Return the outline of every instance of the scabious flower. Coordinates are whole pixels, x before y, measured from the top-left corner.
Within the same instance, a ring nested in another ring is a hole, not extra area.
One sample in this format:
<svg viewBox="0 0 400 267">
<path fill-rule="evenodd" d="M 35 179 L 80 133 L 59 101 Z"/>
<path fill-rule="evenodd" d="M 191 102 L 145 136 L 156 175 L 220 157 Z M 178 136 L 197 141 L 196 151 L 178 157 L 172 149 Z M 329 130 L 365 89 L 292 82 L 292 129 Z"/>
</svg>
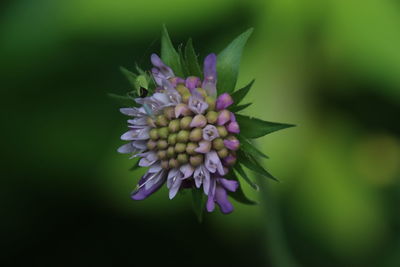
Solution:
<svg viewBox="0 0 400 267">
<path fill-rule="evenodd" d="M 224 214 L 233 212 L 233 206 L 228 198 L 229 195 L 238 200 L 248 204 L 252 202 L 246 198 L 240 188 L 238 174 L 253 186 L 254 184 L 243 170 L 242 165 L 257 172 L 262 175 L 273 178 L 258 162 L 256 157 L 267 157 L 253 145 L 250 140 L 292 125 L 267 122 L 235 113 L 243 109 L 239 104 L 251 87 L 252 83 L 241 89 L 234 91 L 241 51 L 252 30 L 243 33 L 218 55 L 211 53 L 204 58 L 202 73 L 190 40 L 185 48 L 185 54 L 179 54 L 174 48 L 164 27 L 162 42 L 162 51 L 161 58 L 155 53 L 151 55 L 150 60 L 153 66 L 150 73 L 145 72 L 138 68 L 139 75 L 123 70 L 136 90 L 128 95 L 132 98 L 131 107 L 120 108 L 121 113 L 130 117 L 128 121 L 128 131 L 122 134 L 121 139 L 129 142 L 119 147 L 118 152 L 129 154 L 138 159 L 137 166 L 147 168 L 146 172 L 141 178 L 131 196 L 135 200 L 142 200 L 154 193 L 165 184 L 169 191 L 169 199 L 174 198 L 181 190 L 192 189 L 194 196 L 200 192 L 206 199 L 196 197 L 197 208 L 202 210 L 204 206 L 208 212 L 213 212 L 216 203 Z"/>
</svg>

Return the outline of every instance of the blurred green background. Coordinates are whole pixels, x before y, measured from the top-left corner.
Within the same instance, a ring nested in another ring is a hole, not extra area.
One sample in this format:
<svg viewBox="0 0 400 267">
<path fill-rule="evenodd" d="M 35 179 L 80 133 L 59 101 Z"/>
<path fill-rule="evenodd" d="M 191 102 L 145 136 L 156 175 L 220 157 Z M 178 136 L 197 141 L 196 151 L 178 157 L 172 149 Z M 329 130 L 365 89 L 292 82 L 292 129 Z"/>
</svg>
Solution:
<svg viewBox="0 0 400 267">
<path fill-rule="evenodd" d="M 26 265 L 31 266 L 131 266 L 169 264 L 188 266 L 325 266 L 374 266 L 400 267 L 400 127 L 398 123 L 400 111 L 400 2 L 393 0 L 263 0 L 206 0 L 198 1 L 168 0 L 137 1 L 81 0 L 3 0 L 0 4 L 0 48 L 2 126 L 2 138 L 1 235 L 0 263 L 4 266 Z M 132 68 L 136 63 L 149 68 L 149 54 L 159 50 L 159 38 L 162 23 L 166 23 L 176 46 L 191 36 L 202 57 L 211 52 L 218 52 L 235 36 L 252 26 L 256 29 L 244 52 L 238 87 L 255 78 L 256 82 L 248 99 L 254 103 L 246 113 L 272 121 L 293 123 L 299 126 L 261 138 L 258 143 L 271 158 L 264 162 L 281 183 L 260 180 L 264 190 L 256 192 L 243 185 L 249 196 L 260 201 L 259 206 L 245 206 L 235 202 L 235 212 L 227 217 L 216 212 L 207 215 L 203 224 L 198 224 L 192 210 L 188 193 L 170 202 L 164 189 L 143 202 L 133 202 L 128 197 L 141 174 L 128 171 L 132 163 L 126 156 L 117 154 L 115 149 L 123 143 L 118 139 L 126 128 L 126 118 L 118 112 L 118 106 L 105 95 L 109 92 L 124 93 L 129 85 L 117 69 L 120 65 Z"/>
</svg>

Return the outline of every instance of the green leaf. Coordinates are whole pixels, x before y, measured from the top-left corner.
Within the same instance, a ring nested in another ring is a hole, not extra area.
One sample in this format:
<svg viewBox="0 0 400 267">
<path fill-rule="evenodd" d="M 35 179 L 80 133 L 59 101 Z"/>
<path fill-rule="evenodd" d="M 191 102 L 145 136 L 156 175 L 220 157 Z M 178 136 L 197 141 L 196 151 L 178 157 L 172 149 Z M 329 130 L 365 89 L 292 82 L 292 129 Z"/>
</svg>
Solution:
<svg viewBox="0 0 400 267">
<path fill-rule="evenodd" d="M 218 94 L 226 92 L 230 93 L 234 91 L 238 76 L 241 58 L 242 52 L 245 45 L 253 30 L 252 27 L 245 32 L 240 35 L 235 39 L 222 51 L 218 54 L 217 61 L 217 66 L 218 84 L 217 82 Z"/>
<path fill-rule="evenodd" d="M 187 61 L 183 52 L 182 46 L 181 44 L 178 48 L 178 52 L 182 68 L 183 73 L 183 77 L 185 77 L 190 76 L 189 72 L 188 65 Z"/>
<path fill-rule="evenodd" d="M 133 166 L 128 170 L 133 171 L 134 171 L 142 167 L 139 166 L 139 161 L 141 160 L 138 159 Z"/>
<path fill-rule="evenodd" d="M 235 192 L 228 192 L 229 197 L 230 196 L 237 201 L 243 204 L 250 205 L 254 205 L 258 204 L 257 202 L 249 199 L 244 193 L 241 187 L 240 182 L 237 176 L 232 171 L 231 174 L 228 176 L 235 180 L 240 184 Z"/>
<path fill-rule="evenodd" d="M 180 57 L 173 45 L 165 25 L 163 25 L 163 27 L 161 39 L 161 58 L 165 64 L 172 68 L 172 69 L 177 77 L 178 76 L 183 77 L 183 72 L 181 64 Z"/>
<path fill-rule="evenodd" d="M 121 66 L 120 65 L 120 70 L 123 74 L 128 80 L 130 84 L 134 89 L 138 90 L 138 85 L 136 80 L 138 76 L 136 74 Z"/>
<path fill-rule="evenodd" d="M 244 115 L 236 114 L 236 118 L 241 130 L 241 134 L 246 137 L 248 138 L 252 138 L 252 139 L 261 137 L 270 133 L 283 129 L 295 126 L 296 125 L 278 123 L 265 121 L 256 118 L 250 117 Z"/>
<path fill-rule="evenodd" d="M 193 189 L 192 190 L 192 199 L 193 209 L 200 224 L 202 222 L 204 209 L 205 205 L 205 200 L 204 195 L 202 190 L 195 188 Z"/>
<path fill-rule="evenodd" d="M 249 84 L 242 88 L 236 91 L 231 95 L 233 99 L 234 103 L 235 106 L 241 102 L 245 97 L 254 83 L 255 80 L 253 79 Z"/>
<path fill-rule="evenodd" d="M 202 74 L 201 70 L 196 53 L 193 46 L 192 39 L 189 39 L 186 45 L 185 50 L 185 57 L 188 70 L 189 76 L 193 76 L 200 77 L 202 80 Z"/>
<path fill-rule="evenodd" d="M 251 105 L 252 105 L 252 103 L 248 103 L 246 104 L 235 106 L 230 107 L 229 110 L 233 112 L 238 112 L 243 110 Z"/>
<path fill-rule="evenodd" d="M 120 107 L 125 107 L 136 106 L 136 104 L 131 97 L 127 96 L 120 95 L 112 93 L 108 93 L 107 95 L 112 98 L 118 102 Z"/>
<path fill-rule="evenodd" d="M 235 164 L 234 168 L 245 181 L 254 189 L 258 191 L 259 189 L 258 185 L 253 182 L 247 175 L 239 163 L 237 164 Z"/>
<path fill-rule="evenodd" d="M 251 170 L 255 172 L 268 178 L 270 178 L 276 181 L 279 181 L 275 177 L 271 175 L 268 171 L 264 169 L 261 165 L 252 155 L 239 150 L 238 153 L 238 161 L 246 167 Z"/>
<path fill-rule="evenodd" d="M 240 142 L 240 149 L 249 154 L 259 156 L 265 158 L 269 158 L 269 157 L 259 150 L 252 144 L 250 140 L 244 137 L 239 135 L 238 138 Z"/>
</svg>

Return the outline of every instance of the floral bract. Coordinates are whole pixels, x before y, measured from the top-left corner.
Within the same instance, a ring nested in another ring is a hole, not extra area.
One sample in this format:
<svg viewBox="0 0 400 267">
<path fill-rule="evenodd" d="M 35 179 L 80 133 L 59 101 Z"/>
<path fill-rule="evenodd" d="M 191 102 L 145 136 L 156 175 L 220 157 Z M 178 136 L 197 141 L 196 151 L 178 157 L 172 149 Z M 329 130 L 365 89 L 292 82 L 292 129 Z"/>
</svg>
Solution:
<svg viewBox="0 0 400 267">
<path fill-rule="evenodd" d="M 237 200 L 247 204 L 254 203 L 245 197 L 240 187 L 238 174 L 254 188 L 258 188 L 248 177 L 242 165 L 262 175 L 273 178 L 258 162 L 257 157 L 267 157 L 254 146 L 250 140 L 293 125 L 268 122 L 238 114 L 237 113 L 249 105 L 238 105 L 250 89 L 252 81 L 247 87 L 234 91 L 242 50 L 252 30 L 247 31 L 234 40 L 229 46 L 218 55 L 211 53 L 204 58 L 202 72 L 190 39 L 187 44 L 184 52 L 180 49 L 176 51 L 164 27 L 161 48 L 161 58 L 156 54 L 152 54 L 150 59 L 153 66 L 150 73 L 137 68 L 138 75 L 123 69 L 135 90 L 128 93 L 129 107 L 120 108 L 121 113 L 131 117 L 128 121 L 129 130 L 122 135 L 121 139 L 129 142 L 119 147 L 118 152 L 129 154 L 138 159 L 137 166 L 147 168 L 146 172 L 141 178 L 131 196 L 132 200 L 141 200 L 147 198 L 165 184 L 169 190 L 169 199 L 174 198 L 180 190 L 191 189 L 193 193 L 194 206 L 200 216 L 204 208 L 211 213 L 218 204 L 222 213 L 231 213 L 234 207 L 228 199 L 229 195 Z"/>
</svg>

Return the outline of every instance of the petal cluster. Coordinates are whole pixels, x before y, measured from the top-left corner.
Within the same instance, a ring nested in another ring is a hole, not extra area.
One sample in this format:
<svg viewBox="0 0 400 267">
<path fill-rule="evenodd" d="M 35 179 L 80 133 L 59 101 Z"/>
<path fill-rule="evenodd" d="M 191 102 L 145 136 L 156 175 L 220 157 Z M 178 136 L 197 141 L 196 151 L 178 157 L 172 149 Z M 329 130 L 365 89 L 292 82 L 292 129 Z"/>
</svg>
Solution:
<svg viewBox="0 0 400 267">
<path fill-rule="evenodd" d="M 232 97 L 226 93 L 217 96 L 216 86 L 217 82 L 216 63 L 216 54 L 209 54 L 204 61 L 203 78 L 191 76 L 185 78 L 175 76 L 174 71 L 162 61 L 158 55 L 154 54 L 150 58 L 153 65 L 151 72 L 157 87 L 153 94 L 142 98 L 135 99 L 138 107 L 120 109 L 121 113 L 131 117 L 128 121 L 128 131 L 121 136 L 122 141 L 130 141 L 119 148 L 117 152 L 130 154 L 134 157 L 139 157 L 138 166 L 148 168 L 130 197 L 135 200 L 141 200 L 146 198 L 157 190 L 165 183 L 169 191 L 169 199 L 174 198 L 180 190 L 188 188 L 196 188 L 203 191 L 207 198 L 206 210 L 210 212 L 214 210 L 216 202 L 223 213 L 229 213 L 234 209 L 227 197 L 228 192 L 235 192 L 239 184 L 234 180 L 230 180 L 225 177 L 236 160 L 236 152 L 240 146 L 240 142 L 235 135 L 240 132 L 239 126 L 233 113 L 227 109 L 234 103 Z"/>
</svg>

